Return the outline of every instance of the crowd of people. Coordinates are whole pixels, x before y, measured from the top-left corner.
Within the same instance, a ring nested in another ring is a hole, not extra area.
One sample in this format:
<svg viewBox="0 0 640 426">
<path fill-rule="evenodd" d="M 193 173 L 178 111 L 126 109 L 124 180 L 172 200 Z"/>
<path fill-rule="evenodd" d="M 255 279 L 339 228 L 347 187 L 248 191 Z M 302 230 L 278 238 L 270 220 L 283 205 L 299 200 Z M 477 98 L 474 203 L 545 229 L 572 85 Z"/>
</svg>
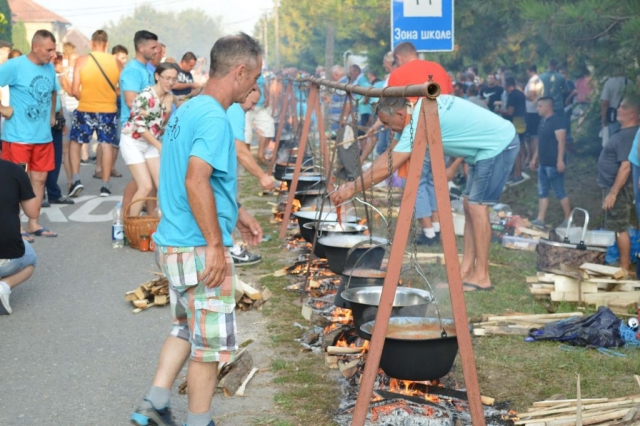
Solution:
<svg viewBox="0 0 640 426">
<path fill-rule="evenodd" d="M 255 264 L 262 259 L 233 238 L 236 227 L 245 243 L 256 244 L 263 238 L 259 223 L 238 202 L 237 164 L 256 177 L 264 191 L 272 190 L 276 181 L 258 164 L 267 162 L 269 144 L 276 135 L 273 114 L 273 84 L 264 79 L 261 46 L 245 33 L 218 39 L 210 52 L 208 74 L 202 59 L 186 51 L 178 62 L 166 56 L 166 48 L 153 32 L 142 30 L 135 33 L 133 58 L 124 46 L 109 47 L 107 32 L 98 29 L 91 37 L 91 52 L 79 56 L 69 43 L 58 53 L 54 34 L 42 29 L 34 34 L 30 53 L 14 52 L 10 43 L 0 41 L 0 113 L 3 119 L 0 170 L 0 217 L 6 225 L 0 231 L 0 314 L 11 314 L 10 290 L 30 277 L 38 259 L 30 243 L 36 238 L 55 238 L 58 234 L 39 223 L 40 209 L 51 204 L 71 204 L 84 189 L 79 168 L 90 161 L 88 144 L 97 139 L 95 178 L 102 180 L 98 196 L 111 196 L 111 178 L 123 176 L 114 167 L 120 153 L 131 175 L 124 191 L 122 205 L 147 196 L 159 201 L 132 205 L 128 215 L 163 213 L 154 237 L 160 267 L 169 280 L 173 328 L 162 349 L 154 381 L 130 419 L 136 424 L 174 425 L 169 404 L 171 386 L 188 358 L 189 406 L 187 426 L 211 425 L 210 403 L 215 387 L 217 362 L 233 360 L 237 347 L 234 311 L 235 266 Z M 413 44 L 404 42 L 383 57 L 384 79 L 356 64 L 332 66 L 327 75 L 332 81 L 378 88 L 437 82 L 442 92 L 437 100 L 448 179 L 462 173 L 466 180 L 463 205 L 465 214 L 464 247 L 461 269 L 465 291 L 486 291 L 494 288 L 489 275 L 490 206 L 499 202 L 503 189 L 531 179 L 526 169 L 537 173 L 539 206 L 533 225 L 543 229 L 552 189 L 567 219 L 572 209 L 564 188 L 572 121 L 590 104 L 594 89 L 586 71 L 573 83 L 555 59 L 540 76 L 534 64 L 527 69 L 528 81 L 520 82 L 504 67 L 482 79 L 473 65 L 454 76 L 437 63 L 421 59 Z M 335 206 L 394 175 L 403 176 L 410 158 L 422 100 L 416 98 L 388 97 L 375 99 L 334 90 L 323 93 L 330 133 L 339 145 L 336 178 L 343 182 L 330 197 Z M 603 147 L 598 163 L 598 183 L 602 188 L 606 228 L 616 232 L 622 266 L 629 269 L 630 245 L 628 230 L 633 203 L 640 218 L 640 161 L 638 155 L 640 101 L 633 83 L 619 74 L 608 79 L 600 95 Z M 440 227 L 429 151 L 424 160 L 416 204 L 416 217 L 422 229 L 416 244 L 431 245 L 440 241 Z M 257 159 L 249 149 L 255 130 L 258 135 Z M 63 166 L 66 174 L 66 195 L 57 183 Z M 295 95 L 303 109 L 307 94 L 298 86 Z M 365 172 L 362 166 L 371 156 L 375 160 Z M 20 210 L 29 218 L 24 227 L 20 222 Z"/>
</svg>

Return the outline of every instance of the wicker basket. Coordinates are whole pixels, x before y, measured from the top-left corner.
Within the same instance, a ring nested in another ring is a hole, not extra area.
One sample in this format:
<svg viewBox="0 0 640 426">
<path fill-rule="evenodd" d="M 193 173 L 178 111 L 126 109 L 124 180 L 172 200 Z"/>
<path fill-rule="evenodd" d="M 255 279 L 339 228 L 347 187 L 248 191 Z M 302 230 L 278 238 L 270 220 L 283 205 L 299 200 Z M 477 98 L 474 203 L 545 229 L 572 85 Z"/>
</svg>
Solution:
<svg viewBox="0 0 640 426">
<path fill-rule="evenodd" d="M 148 216 L 128 216 L 128 213 L 132 205 L 137 202 L 152 200 L 157 201 L 157 198 L 153 197 L 145 197 L 134 200 L 125 208 L 123 213 L 124 219 L 124 233 L 129 242 L 131 247 L 135 249 L 139 249 L 140 237 L 142 235 L 149 235 L 155 231 L 160 219 L 159 217 L 147 215 Z"/>
</svg>

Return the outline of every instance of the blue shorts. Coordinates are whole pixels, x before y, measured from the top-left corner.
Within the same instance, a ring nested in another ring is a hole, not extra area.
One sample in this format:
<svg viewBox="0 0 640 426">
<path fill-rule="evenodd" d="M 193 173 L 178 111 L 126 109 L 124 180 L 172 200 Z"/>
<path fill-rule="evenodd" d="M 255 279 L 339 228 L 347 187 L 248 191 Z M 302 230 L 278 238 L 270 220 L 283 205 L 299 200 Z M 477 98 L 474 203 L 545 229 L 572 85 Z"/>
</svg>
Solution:
<svg viewBox="0 0 640 426">
<path fill-rule="evenodd" d="M 24 241 L 25 250 L 25 254 L 20 258 L 12 259 L 7 263 L 0 267 L 0 278 L 10 276 L 16 274 L 24 269 L 29 266 L 36 266 L 37 260 L 37 256 L 35 252 L 31 246 L 28 242 Z"/>
<path fill-rule="evenodd" d="M 520 144 L 519 136 L 517 134 L 509 145 L 500 153 L 492 158 L 477 161 L 475 164 L 469 164 L 469 168 L 465 193 L 468 202 L 472 204 L 478 204 L 489 205 L 498 203 L 504 187 L 511 172 L 517 156 L 519 152 Z"/>
<path fill-rule="evenodd" d="M 118 115 L 116 112 L 112 113 L 102 113 L 82 112 L 75 109 L 73 116 L 70 134 L 70 140 L 82 143 L 88 143 L 90 142 L 94 132 L 96 132 L 99 143 L 104 143 L 115 144 L 117 139 L 118 119 Z"/>
<path fill-rule="evenodd" d="M 564 188 L 564 173 L 559 173 L 556 167 L 543 166 L 541 164 L 538 168 L 538 192 L 539 198 L 549 198 L 549 189 L 552 188 L 556 196 L 557 200 L 562 200 L 567 197 Z"/>
</svg>

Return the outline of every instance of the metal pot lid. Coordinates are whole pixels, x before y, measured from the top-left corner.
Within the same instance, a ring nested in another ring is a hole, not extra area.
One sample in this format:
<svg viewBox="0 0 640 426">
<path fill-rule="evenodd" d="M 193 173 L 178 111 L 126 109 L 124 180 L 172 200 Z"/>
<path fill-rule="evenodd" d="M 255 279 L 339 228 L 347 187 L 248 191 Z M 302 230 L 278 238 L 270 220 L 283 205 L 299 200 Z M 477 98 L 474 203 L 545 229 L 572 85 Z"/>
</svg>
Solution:
<svg viewBox="0 0 640 426">
<path fill-rule="evenodd" d="M 296 217 L 308 220 L 312 220 L 315 221 L 321 218 L 322 222 L 336 222 L 338 218 L 336 213 L 326 212 L 322 213 L 322 214 L 318 211 L 298 211 L 293 213 Z M 361 219 L 352 215 L 347 215 L 343 217 L 344 222 L 352 223 L 357 222 Z"/>
<path fill-rule="evenodd" d="M 426 341 L 433 340 L 442 339 L 441 332 L 442 332 L 441 323 L 447 334 L 447 338 L 456 338 L 455 322 L 451 319 L 442 319 L 442 323 L 436 318 L 406 317 L 391 317 L 388 323 L 388 327 L 385 339 L 394 340 Z M 375 322 L 375 319 L 362 325 L 360 329 L 365 333 L 372 335 Z"/>
<path fill-rule="evenodd" d="M 362 242 L 363 244 L 358 247 L 360 249 L 368 249 L 376 245 L 387 244 L 387 240 L 385 238 L 365 236 L 363 235 L 327 235 L 329 236 L 324 236 L 318 240 L 324 247 L 343 248 L 349 249 Z M 370 241 L 373 243 L 371 244 L 365 244 Z"/>
<path fill-rule="evenodd" d="M 320 231 L 324 232 L 333 233 L 345 233 L 364 232 L 369 228 L 365 225 L 361 225 L 352 223 L 346 223 L 342 224 L 337 222 L 321 222 L 319 227 Z M 310 224 L 315 225 L 313 222 Z"/>
<path fill-rule="evenodd" d="M 326 180 L 326 177 L 323 175 L 315 173 L 301 173 L 299 176 L 299 181 L 317 181 L 317 182 Z M 286 174 L 282 176 L 282 180 L 286 180 L 291 181 L 293 180 L 293 174 L 289 173 Z"/>
<path fill-rule="evenodd" d="M 368 286 L 364 287 L 354 288 L 346 290 L 341 293 L 342 298 L 350 302 L 370 306 L 378 306 L 380 301 L 383 286 Z M 425 290 L 412 288 L 397 287 L 393 303 L 393 307 L 400 307 L 422 305 L 430 303 L 433 299 L 431 293 Z"/>
<path fill-rule="evenodd" d="M 541 238 L 538 243 L 549 245 L 555 247 L 567 248 L 572 249 L 578 249 L 577 244 L 573 244 L 561 242 L 557 242 Z M 600 247 L 596 246 L 586 246 L 586 250 L 600 252 L 606 252 L 607 248 Z"/>
</svg>

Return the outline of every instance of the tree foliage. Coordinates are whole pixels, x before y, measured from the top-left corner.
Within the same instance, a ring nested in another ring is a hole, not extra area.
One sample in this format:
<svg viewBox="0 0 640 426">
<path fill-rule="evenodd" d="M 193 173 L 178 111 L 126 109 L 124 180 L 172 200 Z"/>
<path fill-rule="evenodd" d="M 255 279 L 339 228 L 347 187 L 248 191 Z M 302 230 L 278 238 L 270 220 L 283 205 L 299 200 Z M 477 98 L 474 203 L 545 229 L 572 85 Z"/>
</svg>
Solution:
<svg viewBox="0 0 640 426">
<path fill-rule="evenodd" d="M 312 72 L 317 65 L 325 65 L 325 40 L 327 32 L 327 23 L 332 22 L 335 32 L 334 63 L 342 63 L 342 55 L 347 49 L 357 53 L 361 52 L 368 54 L 370 66 L 379 67 L 383 56 L 389 49 L 390 37 L 390 21 L 389 16 L 390 4 L 389 0 L 327 0 L 316 2 L 309 0 L 280 0 L 279 18 L 281 66 L 291 65 Z M 275 56 L 275 43 L 274 16 L 268 19 L 268 63 L 273 64 Z M 258 23 L 254 35 L 259 36 L 262 24 Z"/>
<path fill-rule="evenodd" d="M 30 44 L 27 38 L 27 33 L 26 28 L 24 23 L 21 19 L 13 26 L 12 31 L 12 38 L 13 48 L 19 50 L 25 54 L 30 52 L 31 50 Z"/>
<path fill-rule="evenodd" d="M 11 23 L 12 17 L 11 10 L 8 4 L 8 0 L 0 0 L 0 39 L 7 41 L 12 40 L 12 30 Z"/>
<path fill-rule="evenodd" d="M 131 57 L 134 53 L 133 39 L 135 32 L 145 29 L 158 35 L 160 41 L 167 46 L 167 56 L 172 57 L 179 61 L 184 53 L 192 50 L 198 57 L 202 56 L 208 59 L 211 48 L 216 40 L 223 34 L 221 18 L 209 16 L 202 9 L 188 9 L 178 12 L 166 12 L 157 10 L 147 4 L 135 9 L 133 15 L 121 17 L 119 21 L 109 23 L 105 29 L 109 37 L 110 45 L 122 44 L 129 49 Z"/>
</svg>

